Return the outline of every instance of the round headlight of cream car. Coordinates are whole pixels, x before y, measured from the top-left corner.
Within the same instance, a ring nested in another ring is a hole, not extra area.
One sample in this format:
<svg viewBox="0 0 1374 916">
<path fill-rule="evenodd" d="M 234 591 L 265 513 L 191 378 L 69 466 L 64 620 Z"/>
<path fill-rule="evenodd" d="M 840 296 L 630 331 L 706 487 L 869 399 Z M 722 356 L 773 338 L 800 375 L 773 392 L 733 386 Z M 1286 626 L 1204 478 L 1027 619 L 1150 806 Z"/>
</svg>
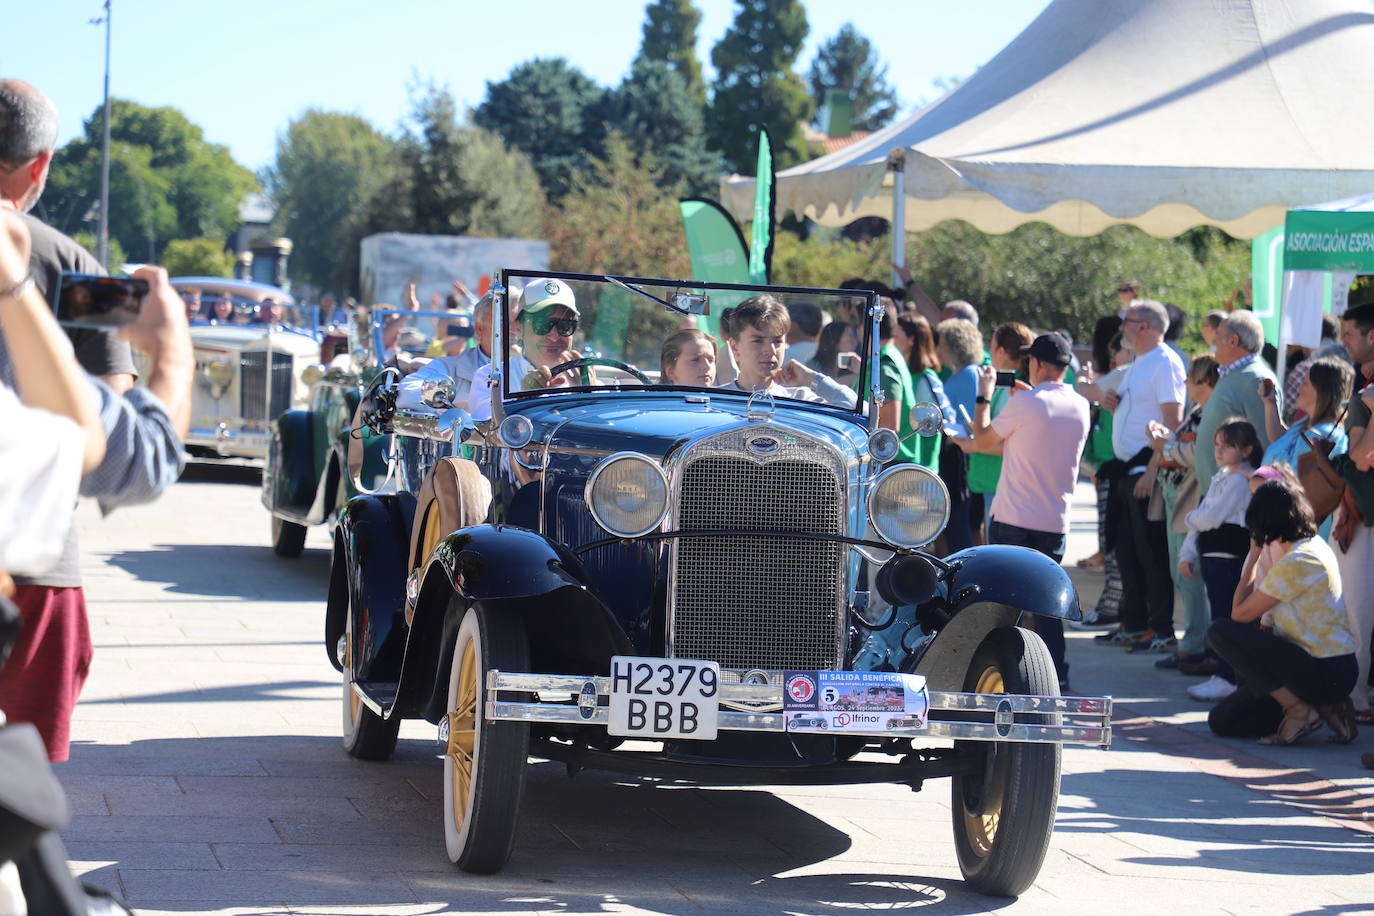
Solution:
<svg viewBox="0 0 1374 916">
<path fill-rule="evenodd" d="M 919 465 L 903 464 L 884 471 L 875 479 L 869 494 L 867 505 L 870 522 L 881 539 L 893 545 L 907 548 L 923 546 L 934 540 L 947 523 L 950 510 L 948 491 L 938 475 Z"/>
<path fill-rule="evenodd" d="M 586 501 L 594 519 L 602 528 L 619 537 L 637 537 L 652 531 L 662 523 L 668 508 L 668 481 L 660 465 L 640 453 L 624 452 L 610 455 L 594 469 L 586 485 Z"/>
<path fill-rule="evenodd" d="M 204 377 L 214 386 L 218 388 L 225 388 L 233 381 L 234 375 L 233 367 L 228 361 L 220 359 L 213 359 L 206 364 L 203 369 Z"/>
</svg>

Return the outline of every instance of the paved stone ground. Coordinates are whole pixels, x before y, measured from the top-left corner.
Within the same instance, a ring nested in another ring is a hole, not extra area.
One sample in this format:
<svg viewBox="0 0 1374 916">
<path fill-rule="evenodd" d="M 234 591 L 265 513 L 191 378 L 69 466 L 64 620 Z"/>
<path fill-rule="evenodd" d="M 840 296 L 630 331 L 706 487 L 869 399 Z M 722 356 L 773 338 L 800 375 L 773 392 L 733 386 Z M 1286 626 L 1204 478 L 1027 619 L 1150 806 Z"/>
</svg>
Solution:
<svg viewBox="0 0 1374 916">
<path fill-rule="evenodd" d="M 1294 749 L 1212 739 L 1201 706 L 1185 698 L 1186 678 L 1153 670 L 1153 658 L 1090 645 L 1090 633 L 1071 634 L 1072 683 L 1080 693 L 1113 693 L 1121 705 L 1113 750 L 1068 749 L 1054 845 L 1037 884 L 1016 902 L 971 895 L 961 884 L 950 833 L 949 787 L 939 780 L 917 795 L 898 787 L 735 789 L 680 788 L 590 772 L 571 782 L 553 763 L 533 764 L 514 859 L 500 875 L 479 878 L 454 871 L 445 858 L 439 808 L 441 768 L 433 726 L 406 723 L 395 760 L 381 765 L 352 761 L 339 748 L 339 682 L 321 647 L 322 600 L 328 560 L 324 530 L 312 530 L 304 558 L 287 562 L 272 556 L 255 478 L 242 470 L 199 468 L 159 503 L 101 518 L 87 505 L 80 516 L 97 659 L 75 720 L 73 760 L 58 767 L 76 816 L 64 835 L 75 869 L 91 881 L 115 889 L 142 913 L 432 914 L 437 913 L 838 913 L 922 908 L 938 913 L 1267 913 L 1338 914 L 1374 912 L 1374 836 L 1370 834 L 1374 773 L 1359 768 L 1359 753 L 1374 746 L 1368 734 L 1352 747 L 1329 747 L 1317 737 Z M 1093 550 L 1091 504 L 1085 487 L 1071 542 L 1069 563 Z M 1088 604 L 1101 579 L 1075 573 Z"/>
</svg>

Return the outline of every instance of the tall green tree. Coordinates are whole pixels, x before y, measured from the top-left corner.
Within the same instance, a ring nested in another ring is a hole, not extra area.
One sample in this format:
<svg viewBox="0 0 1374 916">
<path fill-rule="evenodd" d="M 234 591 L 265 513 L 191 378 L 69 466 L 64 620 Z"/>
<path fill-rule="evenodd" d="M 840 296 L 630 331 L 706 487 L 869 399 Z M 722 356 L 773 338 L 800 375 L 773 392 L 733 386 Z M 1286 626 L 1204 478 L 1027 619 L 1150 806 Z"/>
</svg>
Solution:
<svg viewBox="0 0 1374 916">
<path fill-rule="evenodd" d="M 409 123 L 398 145 L 398 184 L 381 192 L 382 200 L 373 205 L 371 223 L 374 230 L 394 229 L 422 233 L 508 237 L 535 237 L 540 231 L 545 200 L 534 167 L 523 153 L 508 150 L 498 137 L 482 128 L 460 125 L 455 100 L 446 89 L 431 86 L 415 99 Z"/>
<path fill-rule="evenodd" d="M 708 149 L 703 120 L 704 112 L 694 99 L 678 72 L 662 61 L 638 60 L 627 77 L 609 98 L 606 108 L 608 124 L 621 134 L 637 149 L 650 150 L 661 167 L 663 179 L 686 195 L 716 194 L 719 171 L 718 159 Z"/>
<path fill-rule="evenodd" d="M 293 239 L 292 273 L 315 287 L 340 292 L 356 292 L 358 282 L 359 242 L 367 227 L 367 214 L 379 192 L 395 180 L 397 165 L 393 142 L 358 115 L 310 109 L 292 121 L 278 139 L 275 163 L 264 173 L 268 190 L 277 205 L 276 228 Z"/>
<path fill-rule="evenodd" d="M 662 62 L 681 77 L 692 100 L 704 110 L 706 100 L 705 87 L 695 49 L 701 13 L 690 0 L 653 0 L 646 6 L 640 50 L 635 62 Z"/>
<path fill-rule="evenodd" d="M 505 80 L 487 83 L 487 98 L 472 111 L 472 123 L 498 135 L 507 146 L 527 154 L 546 193 L 555 200 L 568 191 L 573 174 L 584 168 L 599 153 L 605 117 L 606 91 L 562 58 L 532 60 L 516 66 Z"/>
<path fill-rule="evenodd" d="M 855 130 L 873 131 L 886 126 L 897 113 L 897 94 L 887 81 L 887 65 L 881 62 L 872 44 L 850 24 L 846 23 L 835 36 L 820 45 L 810 67 L 807 78 L 813 100 L 817 107 L 825 103 L 827 90 L 842 89 L 850 94 L 852 125 Z"/>
<path fill-rule="evenodd" d="M 202 129 L 173 107 L 150 108 L 117 98 L 111 104 L 110 232 L 132 259 L 157 261 L 169 239 L 226 235 L 238 222 L 238 207 L 244 195 L 260 186 L 251 171 L 235 162 L 225 146 L 206 142 Z M 68 234 L 81 230 L 98 205 L 102 111 L 98 108 L 84 124 L 83 134 L 55 152 L 47 190 L 40 202 L 38 216 Z"/>
<path fill-rule="evenodd" d="M 779 169 L 804 161 L 809 156 L 801 128 L 811 118 L 813 106 L 801 77 L 792 70 L 809 29 L 801 0 L 737 0 L 736 19 L 712 51 L 712 62 L 716 70 L 709 120 L 710 140 L 733 171 L 749 174 L 754 170 L 759 128 L 767 127 L 772 138 L 774 158 Z"/>
</svg>

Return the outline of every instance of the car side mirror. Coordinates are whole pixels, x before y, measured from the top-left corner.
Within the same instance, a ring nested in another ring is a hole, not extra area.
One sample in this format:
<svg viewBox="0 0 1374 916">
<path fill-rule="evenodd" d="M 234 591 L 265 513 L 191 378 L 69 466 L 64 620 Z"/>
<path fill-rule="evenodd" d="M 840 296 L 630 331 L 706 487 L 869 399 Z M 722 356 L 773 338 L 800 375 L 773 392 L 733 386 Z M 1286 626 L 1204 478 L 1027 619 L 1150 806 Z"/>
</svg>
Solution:
<svg viewBox="0 0 1374 916">
<path fill-rule="evenodd" d="M 914 431 L 925 438 L 942 433 L 944 425 L 944 417 L 940 408 L 935 404 L 928 402 L 922 402 L 915 405 L 911 414 L 911 420 Z"/>
<path fill-rule="evenodd" d="M 456 387 L 452 379 L 446 378 L 442 379 L 426 379 L 421 382 L 421 400 L 427 405 L 438 410 L 446 410 L 455 406 Z"/>
<path fill-rule="evenodd" d="M 475 430 L 475 424 L 469 413 L 462 408 L 450 407 L 442 412 L 437 419 L 437 430 L 446 441 L 456 445 L 464 443 Z"/>
</svg>

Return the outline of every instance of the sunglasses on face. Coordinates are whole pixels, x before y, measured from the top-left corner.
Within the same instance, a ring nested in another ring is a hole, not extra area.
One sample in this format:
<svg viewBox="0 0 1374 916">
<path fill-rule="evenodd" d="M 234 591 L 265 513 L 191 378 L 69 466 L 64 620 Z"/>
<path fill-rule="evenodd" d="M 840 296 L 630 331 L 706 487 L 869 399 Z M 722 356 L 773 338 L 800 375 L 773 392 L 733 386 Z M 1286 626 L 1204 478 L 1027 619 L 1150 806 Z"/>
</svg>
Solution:
<svg viewBox="0 0 1374 916">
<path fill-rule="evenodd" d="M 556 318 L 540 315 L 534 315 L 525 319 L 537 335 L 546 335 L 552 330 L 557 332 L 559 336 L 570 337 L 578 330 L 579 322 L 576 317 Z"/>
</svg>

